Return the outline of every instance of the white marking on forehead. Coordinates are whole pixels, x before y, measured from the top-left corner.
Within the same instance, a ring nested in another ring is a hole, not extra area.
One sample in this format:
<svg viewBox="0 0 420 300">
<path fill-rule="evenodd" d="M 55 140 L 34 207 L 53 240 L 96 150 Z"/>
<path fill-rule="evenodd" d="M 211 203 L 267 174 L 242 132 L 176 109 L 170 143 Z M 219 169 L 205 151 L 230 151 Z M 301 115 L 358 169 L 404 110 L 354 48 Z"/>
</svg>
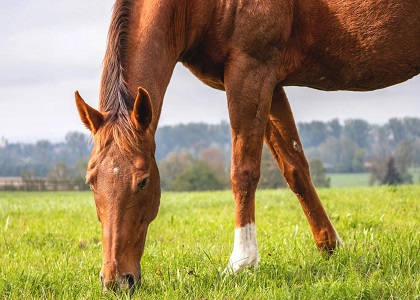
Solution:
<svg viewBox="0 0 420 300">
<path fill-rule="evenodd" d="M 113 170 L 114 174 L 118 174 L 119 170 L 119 169 L 120 168 L 117 167 L 113 168 Z"/>
</svg>

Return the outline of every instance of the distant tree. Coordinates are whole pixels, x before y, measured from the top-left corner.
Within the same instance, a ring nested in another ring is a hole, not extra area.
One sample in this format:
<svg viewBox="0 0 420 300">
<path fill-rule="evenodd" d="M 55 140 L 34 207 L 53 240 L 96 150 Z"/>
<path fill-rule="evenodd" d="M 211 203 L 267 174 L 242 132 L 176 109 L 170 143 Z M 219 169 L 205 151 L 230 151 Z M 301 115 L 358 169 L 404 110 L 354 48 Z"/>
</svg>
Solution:
<svg viewBox="0 0 420 300">
<path fill-rule="evenodd" d="M 178 152 L 176 153 L 185 152 L 190 153 L 196 160 L 203 149 L 207 148 L 211 146 L 215 146 L 223 151 L 226 157 L 229 157 L 230 147 L 230 125 L 226 122 L 222 122 L 219 124 L 214 125 L 202 123 L 197 123 L 183 124 L 172 126 L 163 126 L 158 128 L 155 138 L 157 147 L 155 156 L 157 160 L 162 160 L 170 153 Z"/>
<path fill-rule="evenodd" d="M 333 119 L 327 123 L 327 130 L 329 135 L 334 137 L 336 138 L 340 138 L 342 131 L 342 127 L 338 119 Z"/>
<path fill-rule="evenodd" d="M 398 168 L 402 173 L 407 172 L 408 170 L 413 164 L 415 160 L 415 152 L 416 150 L 412 142 L 405 140 L 398 144 L 395 153 L 395 161 Z"/>
<path fill-rule="evenodd" d="M 25 169 L 33 169 L 36 174 L 43 177 L 47 174 L 52 165 L 56 162 L 56 156 L 54 151 L 54 147 L 52 143 L 46 140 L 41 140 L 35 143 L 34 147 L 28 145 L 25 150 L 25 155 L 27 159 L 27 163 L 26 164 Z"/>
<path fill-rule="evenodd" d="M 219 181 L 215 174 L 208 165 L 208 164 L 203 161 L 196 161 L 189 166 L 176 176 L 176 177 L 170 184 L 170 190 L 177 191 L 193 191 L 216 190 L 220 190 L 224 188 L 223 182 Z"/>
<path fill-rule="evenodd" d="M 352 172 L 359 173 L 364 172 L 365 170 L 364 164 L 365 160 L 365 150 L 361 148 L 356 148 L 354 151 L 354 156 L 352 162 Z"/>
<path fill-rule="evenodd" d="M 170 154 L 167 158 L 158 162 L 159 169 L 160 173 L 161 187 L 164 191 L 170 189 L 172 185 L 171 182 L 175 180 L 176 177 L 194 162 L 194 159 L 191 154 L 183 152 L 185 153 L 174 153 Z"/>
<path fill-rule="evenodd" d="M 390 131 L 390 133 L 389 138 L 396 144 L 397 144 L 403 140 L 406 139 L 407 135 L 406 133 L 406 129 L 402 120 L 396 118 L 392 118 L 386 123 L 384 127 Z"/>
<path fill-rule="evenodd" d="M 350 173 L 355 172 L 359 172 L 363 169 L 364 159 L 364 152 L 350 137 L 342 137 L 338 139 L 330 136 L 325 142 L 320 145 L 315 149 L 309 149 L 306 153 L 309 160 L 314 159 L 319 159 L 329 166 L 330 169 L 335 172 L 345 172 Z"/>
<path fill-rule="evenodd" d="M 385 160 L 392 155 L 394 150 L 393 145 L 391 132 L 384 126 L 374 126 L 371 131 L 371 137 L 373 141 L 369 148 L 370 152 L 370 157 L 376 160 Z"/>
<path fill-rule="evenodd" d="M 397 171 L 399 176 L 404 183 L 413 183 L 413 176 L 409 172 L 410 167 L 412 167 L 416 165 L 418 154 L 419 156 L 420 139 L 413 135 L 410 127 L 405 127 L 405 123 L 393 118 L 389 123 L 381 127 L 377 126 L 372 129 L 372 136 L 374 141 L 369 148 L 370 153 L 369 164 L 370 162 L 369 170 L 371 174 L 371 184 L 377 181 L 377 182 L 382 183 L 385 179 L 387 173 L 390 157 L 395 158 L 392 163 Z M 401 140 L 397 144 L 396 140 Z M 406 134 L 402 134 L 403 130 Z M 405 139 L 401 139 L 405 135 Z"/>
<path fill-rule="evenodd" d="M 86 184 L 86 172 L 88 161 L 88 159 L 82 159 L 80 160 L 79 160 L 74 169 L 72 181 L 75 187 L 80 190 L 88 190 L 90 185 Z"/>
<path fill-rule="evenodd" d="M 78 160 L 83 157 L 88 157 L 91 150 L 91 144 L 89 141 L 89 136 L 83 133 L 77 132 L 70 132 L 66 134 L 65 138 L 65 142 L 68 153 L 69 151 Z"/>
<path fill-rule="evenodd" d="M 345 121 L 344 126 L 344 134 L 348 137 L 355 141 L 359 147 L 364 148 L 368 145 L 368 142 L 370 126 L 369 123 L 363 120 L 359 119 L 350 119 Z"/>
<path fill-rule="evenodd" d="M 37 161 L 41 161 L 45 163 L 49 163 L 54 157 L 54 148 L 50 141 L 45 140 L 41 140 L 37 142 L 36 142 L 32 158 Z"/>
<path fill-rule="evenodd" d="M 224 153 L 216 147 L 212 146 L 211 147 L 203 149 L 199 155 L 199 160 L 204 161 L 209 167 L 213 172 L 217 178 L 226 188 L 230 186 L 230 178 L 229 174 L 225 165 L 225 160 Z"/>
<path fill-rule="evenodd" d="M 171 154 L 166 158 L 158 162 L 160 172 L 161 184 L 161 188 L 164 190 L 186 191 L 199 190 L 209 190 L 222 189 L 230 187 L 230 182 L 224 161 L 225 161 L 223 152 L 215 147 L 209 147 L 202 150 L 199 155 L 199 159 L 195 159 L 192 154 L 184 152 Z"/>
<path fill-rule="evenodd" d="M 72 183 L 73 179 L 71 168 L 70 170 L 65 163 L 56 163 L 50 170 L 46 178 L 46 182 L 53 190 L 57 190 L 63 188 L 69 188 Z"/>
<path fill-rule="evenodd" d="M 369 185 L 374 186 L 376 183 L 381 184 L 381 183 L 385 177 L 387 170 L 386 160 L 376 158 L 372 158 L 368 163 L 368 168 L 367 168 L 370 174 Z"/>
<path fill-rule="evenodd" d="M 309 162 L 310 166 L 310 170 L 311 176 L 313 182 L 316 187 L 325 187 L 329 188 L 330 186 L 330 182 L 331 178 L 327 177 L 326 170 L 321 160 L 317 159 L 313 159 Z"/>
<path fill-rule="evenodd" d="M 420 137 L 420 118 L 415 118 L 407 117 L 403 119 L 404 129 L 405 132 L 408 138 L 409 137 L 411 139 L 415 137 Z"/>
<path fill-rule="evenodd" d="M 402 179 L 400 174 L 395 166 L 395 159 L 392 157 L 391 156 L 388 160 L 387 165 L 387 172 L 383 180 L 382 179 L 382 184 L 392 185 L 396 185 L 401 184 L 403 183 L 403 179 Z"/>
<path fill-rule="evenodd" d="M 326 124 L 320 121 L 313 121 L 309 123 L 298 123 L 298 129 L 304 148 L 312 147 L 316 147 L 325 141 L 328 136 L 328 132 Z"/>
<path fill-rule="evenodd" d="M 262 155 L 261 164 L 261 173 L 258 188 L 263 189 L 273 189 L 287 187 L 287 184 L 279 169 L 279 168 L 272 155 L 268 147 L 264 144 Z"/>
</svg>

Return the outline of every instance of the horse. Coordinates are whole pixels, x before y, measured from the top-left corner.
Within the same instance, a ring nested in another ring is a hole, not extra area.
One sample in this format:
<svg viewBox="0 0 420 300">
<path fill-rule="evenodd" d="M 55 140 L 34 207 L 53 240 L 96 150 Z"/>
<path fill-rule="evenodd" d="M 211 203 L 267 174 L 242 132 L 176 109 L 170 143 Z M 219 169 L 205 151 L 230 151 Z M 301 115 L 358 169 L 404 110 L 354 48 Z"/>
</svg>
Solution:
<svg viewBox="0 0 420 300">
<path fill-rule="evenodd" d="M 232 139 L 231 180 L 234 199 L 234 232 L 233 249 L 226 271 L 235 274 L 247 267 L 257 267 L 259 260 L 255 220 L 255 193 L 260 175 L 260 165 L 263 143 L 267 144 L 291 190 L 295 193 L 306 216 L 316 244 L 321 252 L 330 253 L 343 243 L 324 209 L 311 180 L 308 164 L 283 86 L 304 86 L 327 91 L 334 90 L 366 91 L 382 88 L 408 80 L 420 73 L 420 13 L 418 0 L 283 0 L 273 1 L 237 0 L 202 1 L 193 0 L 117 0 L 113 10 L 102 74 L 98 110 L 88 105 L 76 91 L 76 104 L 81 120 L 93 135 L 93 148 L 87 168 L 86 178 L 93 191 L 97 213 L 102 229 L 102 267 L 100 276 L 104 290 L 133 290 L 141 278 L 140 261 L 143 253 L 148 227 L 158 213 L 161 195 L 158 170 L 155 158 L 155 136 L 166 90 L 176 63 L 181 62 L 206 85 L 226 92 Z"/>
</svg>

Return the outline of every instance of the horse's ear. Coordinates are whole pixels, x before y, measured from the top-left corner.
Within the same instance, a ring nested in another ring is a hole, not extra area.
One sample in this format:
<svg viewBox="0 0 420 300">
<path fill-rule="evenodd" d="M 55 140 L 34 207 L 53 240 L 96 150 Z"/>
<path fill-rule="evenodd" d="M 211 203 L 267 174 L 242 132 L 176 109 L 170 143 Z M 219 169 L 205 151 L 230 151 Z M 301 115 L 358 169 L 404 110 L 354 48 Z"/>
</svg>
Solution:
<svg viewBox="0 0 420 300">
<path fill-rule="evenodd" d="M 153 116 L 153 111 L 150 97 L 148 92 L 142 87 L 138 87 L 138 92 L 134 104 L 133 110 L 130 117 L 135 126 L 139 130 L 147 130 L 152 122 Z"/>
<path fill-rule="evenodd" d="M 77 90 L 75 94 L 76 105 L 81 119 L 85 126 L 94 134 L 95 134 L 103 123 L 104 122 L 104 118 L 103 114 L 98 111 L 87 104 L 82 98 L 79 94 Z"/>
</svg>

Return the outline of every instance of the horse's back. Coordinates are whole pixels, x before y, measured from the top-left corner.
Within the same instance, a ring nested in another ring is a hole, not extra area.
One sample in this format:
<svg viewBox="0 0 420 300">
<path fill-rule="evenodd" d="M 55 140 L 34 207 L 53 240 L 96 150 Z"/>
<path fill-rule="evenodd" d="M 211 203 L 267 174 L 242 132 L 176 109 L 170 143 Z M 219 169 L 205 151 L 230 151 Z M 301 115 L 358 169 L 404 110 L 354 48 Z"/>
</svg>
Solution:
<svg viewBox="0 0 420 300">
<path fill-rule="evenodd" d="M 186 49 L 181 60 L 197 77 L 210 86 L 220 89 L 224 88 L 223 78 L 225 70 L 231 62 L 245 56 L 271 68 L 277 68 L 279 82 L 284 85 L 307 86 L 327 90 L 369 90 L 386 87 L 406 80 L 418 74 L 420 70 L 420 17 L 419 0 L 294 0 L 265 2 L 257 3 L 251 0 L 237 1 L 217 1 L 208 5 L 196 0 L 191 0 L 194 5 L 187 8 L 191 26 L 188 30 L 199 37 L 192 48 Z M 210 12 L 202 14 L 206 7 Z M 197 35 L 201 29 L 202 33 Z"/>
<path fill-rule="evenodd" d="M 420 2 L 416 0 L 367 0 L 348 1 L 328 0 L 322 1 L 316 0 L 318 4 L 314 18 L 314 27 L 303 34 L 312 34 L 314 41 L 305 54 L 305 60 L 285 81 L 285 85 L 303 85 L 328 90 L 344 89 L 349 90 L 369 90 L 386 87 L 409 79 L 420 73 Z"/>
</svg>

